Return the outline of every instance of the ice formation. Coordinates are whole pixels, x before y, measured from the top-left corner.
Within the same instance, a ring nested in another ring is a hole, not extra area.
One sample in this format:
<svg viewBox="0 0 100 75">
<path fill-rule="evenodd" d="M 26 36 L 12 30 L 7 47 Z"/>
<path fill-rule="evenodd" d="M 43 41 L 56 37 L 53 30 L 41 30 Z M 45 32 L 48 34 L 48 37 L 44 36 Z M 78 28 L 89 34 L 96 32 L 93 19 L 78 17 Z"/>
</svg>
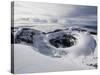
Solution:
<svg viewBox="0 0 100 75">
<path fill-rule="evenodd" d="M 45 55 L 53 57 L 62 57 L 68 54 L 71 54 L 75 56 L 81 56 L 79 55 L 87 56 L 93 53 L 95 49 L 96 45 L 96 41 L 94 39 L 90 34 L 90 33 L 85 30 L 83 31 L 82 29 L 78 28 L 61 29 L 59 29 L 46 33 L 35 29 L 27 28 L 19 28 L 19 30 L 18 28 L 14 34 L 15 38 L 14 39 L 14 43 L 17 43 L 29 45 L 36 48 L 36 52 L 37 51 Z"/>
<path fill-rule="evenodd" d="M 20 73 L 24 72 L 26 73 L 33 72 L 56 71 L 69 70 L 88 69 L 92 69 L 97 68 L 97 60 L 96 43 L 96 36 L 91 34 L 90 32 L 82 28 L 73 27 L 64 29 L 57 29 L 59 28 L 46 32 L 44 32 L 40 30 L 34 29 L 30 27 L 14 27 L 16 28 L 12 28 L 12 35 L 14 39 L 12 40 L 12 44 L 14 44 L 14 58 L 17 60 L 14 60 L 15 64 L 15 72 Z"/>
</svg>

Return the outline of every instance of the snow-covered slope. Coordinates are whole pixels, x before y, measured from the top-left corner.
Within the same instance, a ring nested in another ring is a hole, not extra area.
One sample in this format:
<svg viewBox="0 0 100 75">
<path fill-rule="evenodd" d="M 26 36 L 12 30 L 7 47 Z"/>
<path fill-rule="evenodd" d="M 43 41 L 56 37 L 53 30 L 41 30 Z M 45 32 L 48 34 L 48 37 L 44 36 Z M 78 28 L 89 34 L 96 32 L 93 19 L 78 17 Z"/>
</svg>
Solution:
<svg viewBox="0 0 100 75">
<path fill-rule="evenodd" d="M 73 31 L 71 28 L 67 29 L 64 29 L 56 30 L 46 33 L 48 32 L 42 32 L 42 31 L 30 28 L 26 28 L 22 27 L 24 28 L 17 28 L 19 29 L 14 32 L 16 32 L 14 36 L 15 36 L 14 41 L 14 54 L 15 61 L 14 59 L 15 69 L 15 73 L 22 73 L 39 72 L 54 71 L 71 70 L 88 69 L 93 69 L 97 67 L 95 64 L 97 64 L 96 44 L 96 39 L 93 37 L 97 37 L 95 35 L 91 35 L 90 33 L 86 31 L 76 30 Z M 58 48 L 51 44 L 50 41 L 52 39 L 58 40 L 59 37 L 59 41 L 53 42 L 59 46 Z M 65 39 L 64 35 L 68 36 L 66 37 L 67 41 L 65 43 L 61 43 L 64 42 L 61 40 L 65 40 L 64 37 Z M 71 46 L 67 47 L 67 44 L 64 48 L 62 44 L 66 44 L 66 43 L 70 45 Z M 74 39 L 70 39 L 73 37 L 74 37 Z M 74 42 L 74 44 L 71 43 Z M 71 41 L 68 41 L 69 40 Z"/>
<path fill-rule="evenodd" d="M 92 69 L 95 67 L 88 66 L 84 64 L 80 63 L 82 62 L 82 58 L 81 60 L 82 57 L 76 58 L 71 58 L 70 56 L 66 56 L 62 58 L 51 58 L 42 54 L 39 53 L 34 50 L 36 49 L 29 46 L 24 45 L 16 44 L 14 48 L 14 52 L 15 56 L 14 54 L 15 61 L 14 59 L 15 64 L 14 62 L 15 66 L 15 73 L 25 73 L 40 72 L 54 71 L 58 71 L 71 70 L 81 70 L 88 69 Z"/>
</svg>

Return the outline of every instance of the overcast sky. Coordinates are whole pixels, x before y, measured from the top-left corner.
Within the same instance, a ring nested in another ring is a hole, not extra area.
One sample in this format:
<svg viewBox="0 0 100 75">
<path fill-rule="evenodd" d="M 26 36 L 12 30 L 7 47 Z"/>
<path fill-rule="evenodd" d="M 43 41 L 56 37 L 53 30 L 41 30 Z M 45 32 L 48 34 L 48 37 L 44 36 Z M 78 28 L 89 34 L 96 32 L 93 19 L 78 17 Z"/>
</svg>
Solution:
<svg viewBox="0 0 100 75">
<path fill-rule="evenodd" d="M 51 18 L 55 18 L 60 21 L 62 20 L 66 20 L 63 22 L 74 24 L 83 24 L 96 25 L 97 23 L 97 7 L 95 6 L 85 6 L 75 5 L 59 4 L 45 3 L 41 3 L 25 2 L 15 2 L 14 11 L 15 19 L 17 18 L 26 17 L 41 18 L 46 19 Z"/>
</svg>

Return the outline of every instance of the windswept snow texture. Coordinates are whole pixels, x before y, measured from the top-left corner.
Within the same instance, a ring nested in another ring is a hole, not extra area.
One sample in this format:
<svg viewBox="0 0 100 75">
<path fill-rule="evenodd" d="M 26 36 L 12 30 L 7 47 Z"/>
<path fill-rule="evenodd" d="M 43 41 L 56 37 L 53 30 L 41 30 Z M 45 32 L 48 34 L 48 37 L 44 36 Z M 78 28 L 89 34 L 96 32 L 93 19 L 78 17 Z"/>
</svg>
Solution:
<svg viewBox="0 0 100 75">
<path fill-rule="evenodd" d="M 29 2 L 17 1 L 15 2 L 14 3 L 14 12 L 12 18 L 12 23 L 14 19 L 14 26 L 12 26 L 11 33 L 12 41 L 11 39 L 12 47 L 14 44 L 14 72 L 17 73 L 24 73 L 43 72 L 59 71 L 74 70 L 82 70 L 95 69 L 98 67 L 97 62 L 98 57 L 97 56 L 97 8 L 96 6 L 92 6 L 72 5 L 61 4 L 47 3 L 36 3 Z"/>
<path fill-rule="evenodd" d="M 56 52 L 59 56 L 63 52 L 65 52 L 65 54 L 70 53 L 70 54 L 73 53 L 73 55 L 77 56 L 81 55 L 86 56 L 91 54 L 92 52 L 93 54 L 96 46 L 96 42 L 92 36 L 87 32 L 86 32 L 75 30 L 74 31 L 69 28 L 68 30 L 56 30 L 51 33 L 50 32 L 48 33 L 42 32 L 38 30 L 27 28 L 21 28 L 20 31 L 19 31 L 15 34 L 15 38 L 14 39 L 15 43 L 19 43 L 20 44 L 25 43 L 23 44 L 29 45 L 36 48 L 38 52 L 39 52 L 45 55 L 50 56 L 55 56 Z"/>
<path fill-rule="evenodd" d="M 94 55 L 94 54 L 96 51 L 96 40 L 87 30 L 83 31 L 82 30 L 84 29 L 80 28 L 78 31 L 76 28 L 58 29 L 50 32 L 43 32 L 39 30 L 33 29 L 31 28 L 33 27 L 17 27 L 19 28 L 15 28 L 11 29 L 16 32 L 13 33 L 14 37 L 14 42 L 15 66 L 15 72 L 18 73 L 22 73 L 39 72 L 54 71 L 71 70 L 88 69 L 98 68 L 97 67 L 97 55 Z"/>
</svg>

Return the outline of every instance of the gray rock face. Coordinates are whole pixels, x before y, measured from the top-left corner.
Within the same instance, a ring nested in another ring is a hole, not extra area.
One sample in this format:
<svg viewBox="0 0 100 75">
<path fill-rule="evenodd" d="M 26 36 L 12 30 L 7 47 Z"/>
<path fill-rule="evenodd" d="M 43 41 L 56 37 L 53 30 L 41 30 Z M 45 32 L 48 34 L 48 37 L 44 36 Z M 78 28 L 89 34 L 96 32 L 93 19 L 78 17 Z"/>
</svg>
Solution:
<svg viewBox="0 0 100 75">
<path fill-rule="evenodd" d="M 62 47 L 63 48 L 70 47 L 74 45 L 76 41 L 76 38 L 71 35 L 67 34 L 69 35 L 65 34 L 60 37 L 59 36 L 55 38 L 49 40 L 50 44 L 56 47 L 57 48 Z"/>
<path fill-rule="evenodd" d="M 24 42 L 29 44 L 33 44 L 33 39 L 34 41 L 33 37 L 37 34 L 41 32 L 40 31 L 28 28 L 23 28 L 18 32 L 17 33 L 15 39 L 15 43 L 19 43 Z"/>
</svg>

